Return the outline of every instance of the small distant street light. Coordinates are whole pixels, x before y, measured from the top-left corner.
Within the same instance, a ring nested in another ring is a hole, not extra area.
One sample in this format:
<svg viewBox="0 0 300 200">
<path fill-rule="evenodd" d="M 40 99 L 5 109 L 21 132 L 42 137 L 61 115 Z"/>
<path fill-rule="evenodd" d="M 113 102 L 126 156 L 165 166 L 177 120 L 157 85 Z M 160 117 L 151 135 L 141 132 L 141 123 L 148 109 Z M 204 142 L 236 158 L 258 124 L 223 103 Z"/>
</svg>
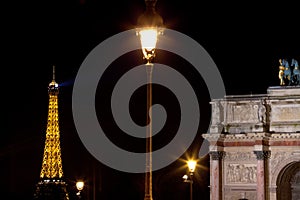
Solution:
<svg viewBox="0 0 300 200">
<path fill-rule="evenodd" d="M 182 178 L 184 179 L 184 182 L 188 182 L 189 180 L 188 179 L 188 175 L 185 174 Z"/>
<path fill-rule="evenodd" d="M 81 196 L 82 198 L 81 193 L 82 189 L 83 191 L 84 186 L 84 182 L 82 181 L 77 181 L 76 183 L 76 187 L 78 191 L 76 194 L 80 200 Z"/>
<path fill-rule="evenodd" d="M 184 181 L 185 182 L 190 183 L 190 200 L 193 200 L 193 174 L 196 168 L 197 162 L 194 160 L 190 160 L 186 162 L 188 163 L 187 164 L 189 171 L 189 175 L 185 175 L 182 177 Z"/>
</svg>

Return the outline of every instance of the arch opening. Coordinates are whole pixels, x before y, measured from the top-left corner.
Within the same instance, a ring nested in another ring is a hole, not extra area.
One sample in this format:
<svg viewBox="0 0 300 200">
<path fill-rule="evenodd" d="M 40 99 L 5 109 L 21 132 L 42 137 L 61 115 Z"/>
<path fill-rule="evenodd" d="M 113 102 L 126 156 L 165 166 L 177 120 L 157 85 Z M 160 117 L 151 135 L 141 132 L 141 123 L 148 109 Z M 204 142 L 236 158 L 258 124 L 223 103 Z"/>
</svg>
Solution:
<svg viewBox="0 0 300 200">
<path fill-rule="evenodd" d="M 277 200 L 299 200 L 300 198 L 300 161 L 298 162 L 292 162 L 285 166 L 280 172 L 277 179 L 276 184 L 277 188 L 276 191 L 277 196 Z"/>
</svg>

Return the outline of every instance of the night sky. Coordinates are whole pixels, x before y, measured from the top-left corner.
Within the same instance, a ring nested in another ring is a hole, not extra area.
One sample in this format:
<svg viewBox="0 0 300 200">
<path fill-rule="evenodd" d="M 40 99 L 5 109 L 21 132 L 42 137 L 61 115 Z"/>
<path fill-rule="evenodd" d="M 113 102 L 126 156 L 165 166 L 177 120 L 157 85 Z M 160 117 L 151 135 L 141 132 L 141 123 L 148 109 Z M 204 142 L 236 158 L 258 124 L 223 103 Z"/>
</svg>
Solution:
<svg viewBox="0 0 300 200">
<path fill-rule="evenodd" d="M 64 176 L 73 190 L 74 182 L 80 178 L 87 182 L 86 195 L 92 200 L 94 190 L 97 199 L 110 200 L 121 198 L 135 200 L 143 199 L 144 191 L 144 175 L 125 173 L 112 169 L 96 160 L 85 148 L 77 134 L 72 115 L 72 86 L 81 64 L 90 51 L 104 40 L 118 33 L 135 27 L 137 18 L 144 10 L 144 1 L 140 0 L 107 1 L 93 0 L 70 0 L 68 1 L 12 1 L 4 3 L 2 9 L 6 11 L 3 18 L 2 31 L 4 59 L 2 63 L 2 99 L 4 99 L 2 117 L 2 131 L 0 143 L 0 190 L 2 195 L 8 195 L 13 199 L 31 199 L 40 174 L 47 119 L 48 103 L 47 85 L 52 81 L 52 66 L 56 65 L 56 81 L 61 84 L 59 99 L 59 116 Z M 183 33 L 197 41 L 209 54 L 216 64 L 222 76 L 227 94 L 259 94 L 266 93 L 268 87 L 278 85 L 278 58 L 296 59 L 300 61 L 299 14 L 295 5 L 269 4 L 264 5 L 252 1 L 235 4 L 230 2 L 177 1 L 166 1 L 158 0 L 156 10 L 163 18 L 166 27 Z M 186 172 L 182 159 L 197 154 L 202 141 L 201 133 L 207 132 L 210 116 L 209 97 L 205 84 L 199 75 L 193 73 L 190 65 L 176 55 L 158 50 L 156 61 L 174 67 L 187 66 L 181 73 L 186 75 L 196 91 L 201 109 L 201 121 L 197 136 L 187 152 L 177 161 L 153 174 L 153 185 L 154 200 L 179 200 L 188 199 L 189 191 L 188 184 L 182 182 L 181 178 Z M 177 107 L 176 101 L 169 101 L 173 96 L 157 85 L 154 89 L 154 102 L 167 106 L 170 122 L 166 129 L 170 134 L 160 134 L 156 139 L 155 148 L 160 148 L 169 142 L 174 136 L 177 119 L 175 114 Z M 209 199 L 209 159 L 206 155 L 198 163 L 201 167 L 195 174 L 194 199 Z M 108 119 L 102 122 L 111 133 L 110 140 L 124 149 L 137 152 L 143 151 L 143 141 L 129 139 L 124 135 L 119 135 L 115 125 Z M 129 68 L 142 63 L 142 58 L 138 58 L 139 52 L 132 52 L 116 60 L 111 67 L 121 65 Z M 108 92 L 100 87 L 96 96 L 98 100 L 96 104 L 97 112 L 107 114 L 107 98 L 101 98 Z M 137 111 L 146 103 L 140 100 L 145 94 L 145 87 L 134 96 L 137 102 L 141 102 L 137 109 L 132 109 L 133 116 L 137 119 L 144 114 Z M 122 72 L 112 70 L 111 74 L 107 73 L 104 84 L 111 84 L 110 77 L 117 76 Z M 144 124 L 142 119 L 138 123 Z"/>
</svg>

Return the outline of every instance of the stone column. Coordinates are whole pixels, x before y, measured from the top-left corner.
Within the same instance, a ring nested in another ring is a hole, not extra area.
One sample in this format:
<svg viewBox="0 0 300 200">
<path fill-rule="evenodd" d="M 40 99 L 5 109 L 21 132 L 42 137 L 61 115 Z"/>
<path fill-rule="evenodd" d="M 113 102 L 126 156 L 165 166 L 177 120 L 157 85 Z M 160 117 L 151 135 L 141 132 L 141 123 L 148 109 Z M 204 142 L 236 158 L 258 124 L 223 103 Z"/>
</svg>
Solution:
<svg viewBox="0 0 300 200">
<path fill-rule="evenodd" d="M 224 152 L 220 151 L 210 151 L 210 167 L 211 171 L 210 178 L 211 199 L 212 200 L 218 200 L 222 199 L 221 186 L 222 177 L 219 176 L 223 173 L 221 173 L 221 160 L 224 154 Z"/>
<path fill-rule="evenodd" d="M 265 170 L 265 159 L 269 157 L 270 152 L 268 151 L 254 151 L 255 154 L 257 159 L 257 200 L 266 200 L 266 187 L 265 182 L 266 184 L 265 177 L 266 177 Z"/>
</svg>

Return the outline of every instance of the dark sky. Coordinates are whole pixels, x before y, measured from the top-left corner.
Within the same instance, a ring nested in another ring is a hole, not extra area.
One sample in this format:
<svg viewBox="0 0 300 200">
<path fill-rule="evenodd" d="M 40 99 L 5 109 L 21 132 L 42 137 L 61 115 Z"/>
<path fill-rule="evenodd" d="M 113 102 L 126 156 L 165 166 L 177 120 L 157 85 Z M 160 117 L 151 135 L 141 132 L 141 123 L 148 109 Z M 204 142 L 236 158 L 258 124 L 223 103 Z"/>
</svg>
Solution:
<svg viewBox="0 0 300 200">
<path fill-rule="evenodd" d="M 2 137 L 0 141 L 0 186 L 1 194 L 8 194 L 13 199 L 31 199 L 35 185 L 38 181 L 42 159 L 47 118 L 48 100 L 47 87 L 52 77 L 52 65 L 56 65 L 56 79 L 58 83 L 66 83 L 60 88 L 59 110 L 64 174 L 71 186 L 77 178 L 84 178 L 88 183 L 89 192 L 95 185 L 96 199 L 116 199 L 121 197 L 125 199 L 138 200 L 143 198 L 143 174 L 132 174 L 116 171 L 100 163 L 90 155 L 82 144 L 77 134 L 72 117 L 72 83 L 82 62 L 92 49 L 104 40 L 118 33 L 135 27 L 136 19 L 144 11 L 144 2 L 140 0 L 107 1 L 93 0 L 63 1 L 11 1 L 3 5 L 4 15 L 2 29 L 4 60 L 2 70 L 4 107 Z M 269 86 L 278 85 L 278 58 L 300 59 L 299 17 L 296 5 L 273 4 L 263 4 L 252 1 L 235 4 L 230 2 L 226 2 L 168 1 L 159 0 L 156 7 L 163 19 L 166 27 L 179 31 L 194 39 L 205 48 L 216 64 L 222 76 L 227 94 L 236 94 L 265 93 Z M 183 162 L 179 160 L 169 166 L 154 173 L 154 200 L 181 199 L 188 199 L 188 185 L 182 182 L 181 178 L 185 171 Z M 209 199 L 209 163 L 207 157 L 199 162 L 204 167 L 195 174 L 195 199 Z M 210 118 L 208 105 L 209 99 L 202 80 L 197 81 L 197 76 L 190 75 L 191 81 L 201 99 L 203 116 Z M 207 120 L 203 120 L 197 137 L 186 153 L 190 155 L 197 152 L 202 141 L 201 134 L 207 130 Z M 175 63 L 185 65 L 183 60 L 161 51 L 160 61 L 169 64 L 168 59 L 172 58 Z M 158 86 L 155 101 L 164 104 L 163 97 L 159 100 L 160 90 Z M 110 139 L 118 144 L 118 135 L 112 135 Z M 160 137 L 166 143 L 170 138 Z M 116 61 L 115 65 L 128 60 Z M 93 176 L 97 182 L 93 185 Z M 136 142 L 137 149 L 141 143 Z M 142 60 L 130 64 L 138 64 Z M 100 104 L 96 107 L 101 110 Z"/>
</svg>

